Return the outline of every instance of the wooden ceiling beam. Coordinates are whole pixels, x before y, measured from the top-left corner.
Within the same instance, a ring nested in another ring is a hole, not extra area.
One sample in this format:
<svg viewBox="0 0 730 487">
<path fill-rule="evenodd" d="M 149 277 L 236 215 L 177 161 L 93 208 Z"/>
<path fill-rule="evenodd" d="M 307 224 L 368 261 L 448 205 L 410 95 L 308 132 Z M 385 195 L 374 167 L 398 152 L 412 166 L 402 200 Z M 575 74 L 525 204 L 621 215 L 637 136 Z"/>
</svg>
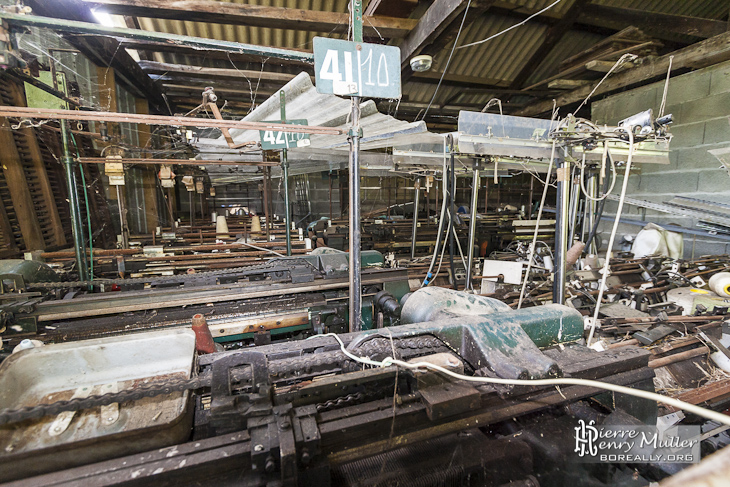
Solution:
<svg viewBox="0 0 730 487">
<path fill-rule="evenodd" d="M 122 43 L 123 47 L 128 49 L 145 50 L 151 52 L 177 54 L 194 58 L 200 58 L 202 62 L 207 59 L 214 59 L 225 60 L 231 63 L 252 63 L 258 66 L 265 65 L 298 66 L 304 68 L 312 68 L 312 64 L 305 61 L 290 59 L 272 58 L 263 63 L 261 56 L 252 55 L 214 50 L 203 50 L 171 43 L 125 39 L 119 39 Z M 306 50 L 293 48 L 289 49 L 293 51 L 312 52 Z"/>
<path fill-rule="evenodd" d="M 610 7 L 595 4 L 591 4 L 581 12 L 578 21 L 585 24 L 624 28 L 629 25 L 633 25 L 653 35 L 657 33 L 667 33 L 683 35 L 707 39 L 727 31 L 727 22 L 718 20 L 678 15 L 673 15 L 628 8 Z"/>
<path fill-rule="evenodd" d="M 643 59 L 640 65 L 607 78 L 595 89 L 594 97 L 610 93 L 620 89 L 650 82 L 665 77 L 670 61 L 670 56 L 673 56 L 672 65 L 673 73 L 686 69 L 698 69 L 730 60 L 730 31 L 714 37 L 691 45 L 660 57 Z M 561 95 L 554 99 L 558 107 L 565 107 L 583 100 L 590 94 L 598 82 L 597 81 Z M 527 106 L 519 111 L 516 115 L 533 116 L 553 111 L 553 100 L 540 100 Z"/>
<path fill-rule="evenodd" d="M 223 68 L 215 68 L 157 62 L 155 61 L 140 61 L 139 65 L 146 73 L 167 74 L 182 74 L 194 77 L 246 79 L 286 83 L 292 80 L 296 75 L 294 74 L 267 71 Z"/>
<path fill-rule="evenodd" d="M 401 64 L 403 70 L 409 69 L 409 60 L 414 56 L 420 54 L 423 49 L 434 42 L 447 28 L 450 24 L 462 14 L 467 5 L 467 0 L 435 0 L 419 20 L 417 25 L 413 28 L 400 45 L 401 55 Z"/>
<path fill-rule="evenodd" d="M 202 22 L 270 28 L 304 30 L 318 32 L 347 32 L 350 14 L 337 12 L 327 12 L 257 5 L 232 3 L 206 0 L 82 0 L 86 3 L 111 14 L 127 15 L 139 17 Z M 379 34 L 388 38 L 402 38 L 416 25 L 416 20 L 379 16 L 366 16 L 363 20 L 363 29 L 365 34 L 375 36 Z"/>
</svg>

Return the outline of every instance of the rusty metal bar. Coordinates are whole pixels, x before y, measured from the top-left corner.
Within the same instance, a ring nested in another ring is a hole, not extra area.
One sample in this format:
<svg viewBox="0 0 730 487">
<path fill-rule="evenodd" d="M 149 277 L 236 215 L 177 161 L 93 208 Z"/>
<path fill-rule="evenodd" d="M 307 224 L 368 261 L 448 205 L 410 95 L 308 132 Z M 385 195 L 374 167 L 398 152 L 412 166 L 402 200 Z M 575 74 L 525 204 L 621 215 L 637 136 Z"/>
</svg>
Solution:
<svg viewBox="0 0 730 487">
<path fill-rule="evenodd" d="M 125 164 L 139 164 L 162 165 L 190 165 L 194 166 L 207 165 L 229 165 L 236 166 L 243 165 L 266 166 L 274 166 L 279 165 L 275 162 L 257 161 L 239 161 L 201 160 L 171 159 L 128 158 L 120 159 L 110 159 L 98 157 L 82 157 L 77 159 L 79 163 L 88 164 L 96 164 L 117 163 L 121 162 Z"/>
<path fill-rule="evenodd" d="M 152 125 L 183 126 L 208 127 L 223 129 L 258 130 L 266 130 L 293 133 L 303 133 L 323 135 L 344 135 L 346 130 L 330 127 L 298 125 L 270 122 L 247 122 L 243 121 L 208 119 L 178 116 L 169 116 L 138 114 L 132 114 L 98 111 L 85 111 L 1 106 L 0 111 L 0 116 L 16 118 L 55 119 L 86 121 L 101 121 L 121 123 L 138 123 Z"/>
</svg>

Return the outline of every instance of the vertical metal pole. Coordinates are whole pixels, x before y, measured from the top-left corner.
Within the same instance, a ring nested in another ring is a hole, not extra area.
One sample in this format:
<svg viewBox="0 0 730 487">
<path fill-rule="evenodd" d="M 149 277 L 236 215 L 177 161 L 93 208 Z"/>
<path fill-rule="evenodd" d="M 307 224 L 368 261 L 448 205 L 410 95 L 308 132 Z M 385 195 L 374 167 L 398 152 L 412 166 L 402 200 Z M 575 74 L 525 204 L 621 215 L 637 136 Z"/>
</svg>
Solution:
<svg viewBox="0 0 730 487">
<path fill-rule="evenodd" d="M 414 184 L 414 201 L 413 216 L 412 231 L 411 254 L 411 259 L 415 259 L 416 247 L 416 243 L 418 222 L 419 206 L 420 184 L 420 180 L 417 179 Z"/>
<path fill-rule="evenodd" d="M 195 224 L 195 205 L 193 191 L 188 191 L 189 199 L 190 214 L 191 226 L 191 231 Z"/>
<path fill-rule="evenodd" d="M 122 191 L 120 185 L 116 185 L 116 189 L 118 206 L 120 218 L 120 227 L 122 238 L 122 248 L 126 249 L 129 245 L 128 241 L 129 239 L 128 235 L 129 235 L 127 219 L 127 215 L 124 202 L 124 195 Z"/>
<path fill-rule="evenodd" d="M 586 212 L 588 219 L 587 225 L 588 233 L 589 235 L 595 223 L 596 209 L 596 201 L 588 198 L 586 198 Z M 597 180 L 598 174 L 596 171 L 592 171 L 588 181 L 588 188 L 587 188 L 589 195 L 593 198 L 597 198 Z M 594 237 L 588 249 L 586 249 L 587 253 L 592 254 L 597 254 L 597 250 Z"/>
<path fill-rule="evenodd" d="M 281 155 L 282 174 L 284 186 L 285 213 L 286 231 L 286 251 L 287 256 L 292 256 L 291 237 L 291 215 L 289 193 L 289 175 L 288 173 L 289 165 L 287 157 L 287 150 L 283 148 Z M 280 97 L 280 114 L 282 123 L 286 123 L 285 93 L 282 89 L 279 93 Z"/>
<path fill-rule="evenodd" d="M 479 174 L 480 168 L 480 161 L 475 159 L 473 166 L 472 196 L 469 233 L 468 242 L 468 256 L 466 274 L 465 290 L 469 290 L 472 286 L 472 275 L 474 252 L 474 245 L 476 228 L 478 196 L 479 190 L 480 178 Z"/>
<path fill-rule="evenodd" d="M 360 123 L 360 96 L 352 97 L 351 120 L 352 125 L 349 134 L 349 255 L 349 332 L 361 331 L 361 263 L 360 194 L 360 176 L 359 157 L 361 130 Z M 362 0 L 351 0 L 351 9 L 353 29 L 353 41 L 362 43 Z"/>
<path fill-rule="evenodd" d="M 69 140 L 67 124 L 66 120 L 61 120 L 63 151 L 64 149 L 63 159 L 69 198 L 69 205 L 71 216 L 72 230 L 77 268 L 80 280 L 85 282 L 88 278 L 87 263 L 81 223 L 81 219 L 76 179 L 73 160 L 69 145 Z"/>
<path fill-rule="evenodd" d="M 267 242 L 270 241 L 270 230 L 269 225 L 270 225 L 269 202 L 268 188 L 269 184 L 268 171 L 269 167 L 263 167 L 263 175 L 262 192 L 265 221 L 265 226 Z"/>
<path fill-rule="evenodd" d="M 455 217 L 456 213 L 455 204 L 456 182 L 455 167 L 455 160 L 453 138 L 450 136 L 450 169 L 449 192 L 449 210 L 450 226 L 447 226 L 447 230 L 449 234 L 449 261 L 451 274 L 450 277 L 452 286 L 456 291 L 457 287 L 454 262 L 454 257 L 455 243 L 454 239 L 455 231 Z"/>
<path fill-rule="evenodd" d="M 566 257 L 568 242 L 569 198 L 570 182 L 570 163 L 564 158 L 558 170 L 557 186 L 555 244 L 555 276 L 553 286 L 553 303 L 564 304 L 565 296 L 565 287 Z"/>
<path fill-rule="evenodd" d="M 172 190 L 171 188 L 167 188 L 167 206 L 169 214 L 169 221 L 171 229 L 171 233 L 175 231 L 175 226 L 173 210 L 172 203 Z"/>
</svg>

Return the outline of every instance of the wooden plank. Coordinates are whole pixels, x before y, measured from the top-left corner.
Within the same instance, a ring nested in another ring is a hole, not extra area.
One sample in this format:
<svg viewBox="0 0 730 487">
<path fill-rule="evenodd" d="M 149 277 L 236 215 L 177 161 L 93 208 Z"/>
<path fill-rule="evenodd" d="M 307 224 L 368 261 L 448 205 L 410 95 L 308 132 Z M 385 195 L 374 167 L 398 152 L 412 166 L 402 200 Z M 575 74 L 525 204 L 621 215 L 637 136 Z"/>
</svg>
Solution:
<svg viewBox="0 0 730 487">
<path fill-rule="evenodd" d="M 53 189 L 48 178 L 48 174 L 39 145 L 35 130 L 26 126 L 18 130 L 24 138 L 33 166 L 35 170 L 47 213 L 52 227 L 53 235 L 53 245 L 62 246 L 66 245 L 65 229 L 57 208 Z M 16 106 L 27 106 L 26 100 L 19 85 L 12 83 L 8 83 L 9 90 Z"/>
<path fill-rule="evenodd" d="M 585 64 L 585 68 L 589 71 L 604 73 L 608 72 L 612 69 L 616 62 L 610 61 L 592 60 Z M 624 65 L 614 70 L 614 73 L 618 72 L 624 69 L 630 65 L 624 64 Z"/>
<path fill-rule="evenodd" d="M 263 71 L 259 70 L 232 69 L 224 68 L 214 68 L 149 61 L 140 61 L 138 65 L 147 73 L 178 73 L 207 78 L 213 77 L 257 80 L 266 81 L 273 81 L 283 83 L 287 83 L 297 75 L 295 74 Z"/>
<path fill-rule="evenodd" d="M 261 56 L 238 53 L 233 53 L 215 50 L 202 50 L 187 46 L 183 46 L 178 44 L 131 39 L 122 39 L 121 42 L 124 48 L 139 50 L 145 50 L 158 53 L 164 53 L 177 54 L 187 56 L 193 59 L 199 59 L 201 64 L 207 60 L 214 59 L 223 60 L 230 63 L 253 63 L 260 68 L 262 64 L 262 60 Z M 312 69 L 312 64 L 305 61 L 293 59 L 277 59 L 275 64 L 280 65 L 294 66 Z M 295 49 L 289 48 L 293 51 L 312 52 L 302 49 Z"/>
<path fill-rule="evenodd" d="M 8 119 L 3 117 L 0 121 L 0 146 L 2 150 L 0 154 L 0 160 L 5 178 L 11 197 L 13 205 L 27 251 L 40 250 L 45 249 L 45 244 L 40 224 L 38 220 L 30 191 L 27 185 L 26 177 Z"/>
<path fill-rule="evenodd" d="M 574 28 L 594 32 L 598 29 L 606 31 L 620 31 L 632 23 L 620 18 L 613 20 L 589 13 L 586 9 L 578 18 Z M 494 13 L 521 20 L 538 12 L 543 7 L 539 6 L 518 6 L 508 0 L 499 0 L 494 3 Z M 691 37 L 676 32 L 674 26 L 666 29 L 652 29 L 652 36 L 657 39 L 686 44 L 691 43 Z M 534 18 L 534 21 L 552 25 L 560 20 L 562 16 L 558 10 L 551 9 Z M 645 24 L 650 21 L 656 13 L 647 11 L 637 10 L 643 17 L 640 24 Z"/>
<path fill-rule="evenodd" d="M 689 68 L 697 69 L 713 65 L 730 59 L 730 32 L 725 33 L 695 44 L 658 58 L 644 59 L 640 66 L 608 78 L 596 89 L 595 96 L 604 94 L 636 84 L 657 79 L 664 78 L 668 69 L 670 56 L 673 56 L 673 71 Z M 563 107 L 581 101 L 591 92 L 596 82 L 556 97 L 557 107 Z M 527 116 L 533 116 L 551 111 L 553 107 L 553 100 L 544 100 L 530 104 L 517 112 L 516 115 Z"/>
<path fill-rule="evenodd" d="M 0 204 L 0 235 L 2 235 L 2 239 L 7 250 L 8 250 L 14 253 L 18 250 L 17 244 L 15 238 L 12 227 L 6 212 L 4 204 Z"/>
<path fill-rule="evenodd" d="M 462 13 L 466 7 L 467 0 L 435 0 L 400 45 L 401 53 L 401 62 L 403 69 L 407 69 L 410 58 L 420 53 L 422 49 L 431 43 L 446 29 L 448 25 Z"/>
<path fill-rule="evenodd" d="M 633 25 L 650 32 L 665 32 L 702 38 L 707 39 L 723 33 L 727 31 L 727 23 L 720 20 L 661 13 L 629 8 L 613 7 L 595 4 L 591 4 L 579 17 L 580 22 L 592 25 L 609 25 L 618 24 L 624 26 Z"/>
<path fill-rule="evenodd" d="M 82 0 L 88 5 L 103 7 L 103 11 L 114 14 L 143 17 L 187 21 L 205 22 L 234 25 L 311 31 L 316 32 L 347 32 L 349 21 L 349 13 L 316 11 L 300 9 L 202 0 Z M 363 21 L 363 30 L 366 35 L 373 36 L 381 35 L 388 38 L 403 38 L 416 24 L 417 20 L 382 16 L 364 16 Z"/>
<path fill-rule="evenodd" d="M 719 399 L 730 394 L 730 379 L 723 379 L 692 390 L 675 395 L 674 398 L 692 404 L 701 404 L 705 402 Z"/>
<path fill-rule="evenodd" d="M 114 38 L 97 36 L 80 36 L 68 35 L 67 40 L 98 66 L 107 66 L 116 70 L 122 82 L 132 90 L 135 95 L 147 98 L 156 110 L 164 113 L 168 112 L 167 104 L 160 89 L 141 69 L 133 58 L 120 45 L 120 41 Z M 84 4 L 82 0 L 27 0 L 27 5 L 32 7 L 34 14 L 53 18 L 98 23 L 88 5 Z"/>
<path fill-rule="evenodd" d="M 590 84 L 590 81 L 586 80 L 559 79 L 558 79 L 552 81 L 548 83 L 548 89 L 570 90 L 581 87 L 587 84 Z"/>
</svg>

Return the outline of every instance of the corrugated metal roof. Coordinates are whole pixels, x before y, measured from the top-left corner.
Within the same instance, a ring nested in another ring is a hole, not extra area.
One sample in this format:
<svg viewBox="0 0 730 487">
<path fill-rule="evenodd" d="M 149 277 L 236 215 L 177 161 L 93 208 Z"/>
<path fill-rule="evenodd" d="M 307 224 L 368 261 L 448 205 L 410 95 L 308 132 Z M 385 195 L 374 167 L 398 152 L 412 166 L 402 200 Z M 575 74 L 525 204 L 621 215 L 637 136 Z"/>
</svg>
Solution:
<svg viewBox="0 0 730 487">
<path fill-rule="evenodd" d="M 142 29 L 186 35 L 211 38 L 238 42 L 286 48 L 312 49 L 312 40 L 314 36 L 343 37 L 343 35 L 327 32 L 315 32 L 243 26 L 226 25 L 189 21 L 138 18 Z M 348 13 L 348 0 L 236 0 L 229 3 L 246 4 L 330 12 Z"/>
<path fill-rule="evenodd" d="M 724 19 L 728 14 L 729 5 L 727 1 L 721 0 L 645 0 L 638 2 L 635 0 L 594 0 L 593 3 L 606 6 L 629 8 L 643 10 L 649 12 L 654 12 L 678 15 L 682 15 L 713 19 Z"/>
<path fill-rule="evenodd" d="M 287 119 L 306 119 L 309 125 L 333 127 L 348 129 L 351 109 L 351 101 L 337 96 L 317 93 L 309 75 L 305 73 L 300 73 L 282 89 L 286 95 L 286 111 Z M 429 137 L 425 122 L 410 122 L 402 121 L 378 111 L 373 101 L 369 100 L 361 104 L 361 124 L 364 136 L 361 142 L 362 150 L 376 149 L 390 147 L 395 144 Z M 311 135 L 311 147 L 290 151 L 290 160 L 300 160 L 309 162 L 320 161 L 321 157 L 327 158 L 337 152 L 347 153 L 347 136 Z M 242 120 L 246 121 L 271 121 L 280 119 L 280 103 L 278 94 L 268 99 Z M 210 158 L 205 152 L 210 151 L 218 153 L 227 151 L 228 145 L 222 137 L 201 145 L 202 154 L 198 157 L 205 159 Z M 231 135 L 237 144 L 249 141 L 258 141 L 260 137 L 259 131 L 249 130 L 232 130 Z M 230 182 L 230 168 L 218 166 L 207 166 L 213 185 L 222 184 L 223 179 L 216 177 L 217 173 L 226 178 L 224 182 Z M 231 150 L 229 155 L 222 156 L 222 160 L 237 160 L 239 151 Z"/>
</svg>

